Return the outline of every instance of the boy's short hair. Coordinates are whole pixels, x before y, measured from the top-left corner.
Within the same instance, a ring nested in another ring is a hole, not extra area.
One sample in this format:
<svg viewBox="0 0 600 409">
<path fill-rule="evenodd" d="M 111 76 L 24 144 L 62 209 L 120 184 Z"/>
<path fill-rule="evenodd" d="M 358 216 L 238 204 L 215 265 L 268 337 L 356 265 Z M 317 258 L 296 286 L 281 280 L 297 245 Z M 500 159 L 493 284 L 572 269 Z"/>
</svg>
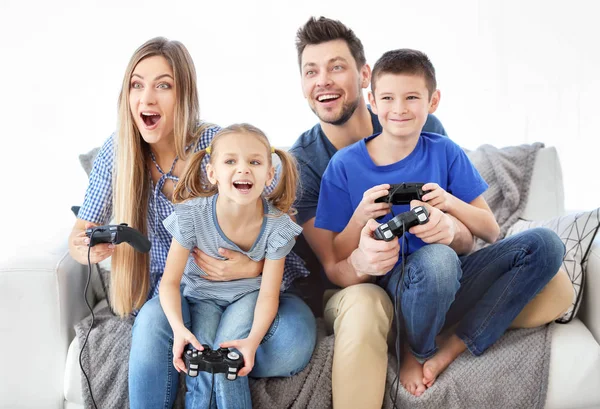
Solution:
<svg viewBox="0 0 600 409">
<path fill-rule="evenodd" d="M 299 66 L 301 66 L 302 53 L 307 45 L 316 45 L 330 41 L 339 40 L 345 41 L 356 63 L 359 70 L 366 64 L 366 60 L 362 43 L 356 36 L 353 31 L 337 20 L 333 20 L 325 17 L 319 17 L 318 19 L 311 17 L 303 26 L 298 29 L 296 39 L 296 44 Z"/>
<path fill-rule="evenodd" d="M 405 74 L 422 76 L 425 80 L 426 85 L 430 98 L 437 88 L 435 70 L 427 55 L 420 51 L 409 49 L 398 49 L 384 53 L 375 64 L 372 72 L 371 85 L 371 90 L 374 95 L 375 92 L 377 79 L 384 74 Z"/>
</svg>

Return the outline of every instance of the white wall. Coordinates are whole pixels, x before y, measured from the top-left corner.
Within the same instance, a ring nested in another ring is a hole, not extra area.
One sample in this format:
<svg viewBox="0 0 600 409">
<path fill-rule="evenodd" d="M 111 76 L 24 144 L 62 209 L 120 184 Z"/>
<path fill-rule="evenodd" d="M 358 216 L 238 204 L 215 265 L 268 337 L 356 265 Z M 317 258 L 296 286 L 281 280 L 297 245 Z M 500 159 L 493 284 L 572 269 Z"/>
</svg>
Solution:
<svg viewBox="0 0 600 409">
<path fill-rule="evenodd" d="M 28 2 L 0 0 L 0 58 L 2 141 L 0 161 L 4 181 L 0 203 L 5 229 L 21 227 L 17 237 L 37 236 L 42 226 L 69 225 L 74 221 L 68 207 L 81 202 L 87 182 L 76 156 L 100 144 L 115 128 L 117 95 L 127 61 L 135 49 L 148 38 L 161 35 L 182 41 L 192 53 L 198 72 L 203 118 L 223 125 L 246 120 L 264 129 L 275 144 L 290 145 L 301 132 L 315 124 L 315 118 L 301 95 L 294 43 L 296 29 L 311 15 L 324 15 L 342 20 L 362 38 L 371 65 L 386 50 L 403 47 L 418 48 L 428 53 L 437 69 L 442 101 L 438 114 L 453 140 L 470 149 L 484 143 L 500 146 L 540 141 L 557 147 L 563 163 L 567 209 L 589 209 L 600 205 L 598 130 L 596 95 L 600 92 L 597 10 L 596 1 L 519 1 L 467 0 L 450 2 L 393 0 L 372 2 L 307 0 L 294 2 L 280 1 L 147 1 L 127 2 L 113 0 L 81 2 L 70 0 Z M 16 240 L 3 233 L 0 243 L 5 250 Z"/>
</svg>

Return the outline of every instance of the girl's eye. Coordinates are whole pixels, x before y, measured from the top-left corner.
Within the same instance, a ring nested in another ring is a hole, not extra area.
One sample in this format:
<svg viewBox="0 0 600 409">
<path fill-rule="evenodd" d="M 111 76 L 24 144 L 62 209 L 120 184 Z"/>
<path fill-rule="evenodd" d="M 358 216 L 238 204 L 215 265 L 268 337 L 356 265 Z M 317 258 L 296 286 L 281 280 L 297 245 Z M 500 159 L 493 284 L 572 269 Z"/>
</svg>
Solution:
<svg viewBox="0 0 600 409">
<path fill-rule="evenodd" d="M 235 160 L 233 159 L 229 159 L 225 161 L 225 164 L 235 164 Z"/>
<path fill-rule="evenodd" d="M 252 160 L 250 163 L 250 164 L 255 165 L 260 165 L 261 163 L 260 161 L 256 160 Z"/>
</svg>

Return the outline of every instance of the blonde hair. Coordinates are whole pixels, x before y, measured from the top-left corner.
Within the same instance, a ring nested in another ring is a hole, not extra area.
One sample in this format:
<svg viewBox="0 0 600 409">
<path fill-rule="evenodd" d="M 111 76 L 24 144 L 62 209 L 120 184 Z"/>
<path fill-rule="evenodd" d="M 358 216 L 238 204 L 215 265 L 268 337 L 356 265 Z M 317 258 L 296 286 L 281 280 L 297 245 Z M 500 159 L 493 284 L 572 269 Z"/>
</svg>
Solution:
<svg viewBox="0 0 600 409">
<path fill-rule="evenodd" d="M 296 192 L 298 180 L 298 174 L 297 163 L 293 156 L 285 151 L 272 147 L 266 135 L 258 128 L 249 124 L 244 123 L 232 125 L 222 129 L 217 133 L 208 147 L 194 155 L 187 164 L 183 175 L 177 184 L 173 194 L 173 202 L 176 203 L 197 197 L 204 197 L 211 196 L 217 193 L 217 186 L 211 184 L 202 168 L 202 162 L 208 153 L 211 161 L 218 146 L 219 140 L 225 135 L 236 133 L 254 136 L 264 144 L 269 153 L 268 158 L 269 166 L 273 166 L 270 153 L 277 154 L 281 162 L 281 171 L 278 183 L 270 194 L 266 198 L 279 210 L 284 213 L 291 214 L 296 213 L 292 206 L 296 198 Z"/>
<path fill-rule="evenodd" d="M 123 79 L 118 105 L 118 124 L 113 191 L 114 218 L 120 223 L 125 223 L 147 235 L 147 223 L 148 203 L 151 187 L 151 181 L 148 175 L 147 160 L 149 153 L 149 145 L 143 140 L 132 115 L 129 104 L 131 76 L 139 62 L 150 57 L 163 56 L 173 70 L 176 95 L 174 114 L 174 139 L 177 156 L 185 160 L 186 156 L 185 147 L 198 137 L 209 124 L 204 124 L 198 129 L 199 107 L 195 67 L 187 50 L 180 42 L 158 37 L 146 42 L 135 51 L 130 60 Z M 111 295 L 114 309 L 117 314 L 124 316 L 141 307 L 147 299 L 150 286 L 149 266 L 150 262 L 149 255 L 135 251 L 129 246 L 116 246 L 112 258 L 111 281 Z"/>
</svg>

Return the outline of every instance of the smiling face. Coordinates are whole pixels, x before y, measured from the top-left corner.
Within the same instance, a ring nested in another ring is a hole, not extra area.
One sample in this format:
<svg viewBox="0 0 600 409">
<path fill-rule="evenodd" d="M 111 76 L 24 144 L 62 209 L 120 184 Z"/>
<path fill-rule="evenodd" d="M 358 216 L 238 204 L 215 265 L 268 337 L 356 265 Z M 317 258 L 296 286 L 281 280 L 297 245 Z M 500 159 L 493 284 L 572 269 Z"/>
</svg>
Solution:
<svg viewBox="0 0 600 409">
<path fill-rule="evenodd" d="M 210 163 L 206 167 L 207 175 L 210 182 L 218 187 L 219 195 L 241 205 L 253 204 L 260 198 L 264 188 L 272 183 L 274 171 L 271 161 L 269 149 L 259 137 L 249 132 L 232 132 L 220 136 L 213 143 Z"/>
<path fill-rule="evenodd" d="M 315 45 L 307 45 L 302 53 L 301 68 L 303 94 L 312 110 L 323 122 L 335 125 L 342 125 L 353 115 L 362 97 L 362 88 L 368 87 L 370 72 L 369 67 L 365 64 L 361 69 L 357 68 L 356 62 L 344 40 L 335 40 Z"/>
<path fill-rule="evenodd" d="M 373 112 L 377 114 L 385 134 L 396 137 L 405 138 L 418 138 L 429 114 L 436 111 L 441 96 L 438 90 L 434 91 L 430 99 L 428 89 L 424 77 L 420 75 L 402 74 L 382 73 L 375 78 L 376 86 L 374 93 L 369 93 L 369 99 Z"/>
<path fill-rule="evenodd" d="M 143 138 L 147 143 L 152 144 L 173 137 L 176 94 L 173 71 L 166 59 L 161 56 L 153 56 L 141 60 L 134 69 L 130 80 L 129 101 L 130 111 L 135 123 Z"/>
</svg>

